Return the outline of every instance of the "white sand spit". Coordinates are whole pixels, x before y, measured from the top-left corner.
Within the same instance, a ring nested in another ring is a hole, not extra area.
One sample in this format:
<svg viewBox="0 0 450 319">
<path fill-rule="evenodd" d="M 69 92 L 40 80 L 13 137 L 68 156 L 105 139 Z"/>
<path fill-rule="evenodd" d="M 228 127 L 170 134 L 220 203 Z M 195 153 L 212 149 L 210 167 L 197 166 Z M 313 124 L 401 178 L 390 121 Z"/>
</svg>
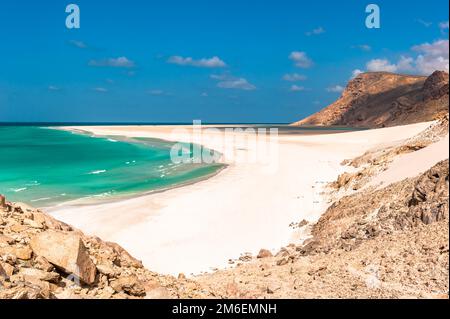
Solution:
<svg viewBox="0 0 450 319">
<path fill-rule="evenodd" d="M 187 274 L 207 271 L 214 267 L 226 267 L 229 258 L 236 258 L 245 252 L 257 253 L 260 248 L 276 249 L 299 239 L 297 233 L 290 229 L 289 224 L 304 219 L 315 222 L 329 205 L 320 194 L 323 185 L 336 179 L 344 168 L 339 164 L 345 159 L 360 155 L 367 150 L 381 144 L 411 137 L 425 129 L 431 123 L 422 123 L 406 126 L 355 132 L 325 135 L 280 135 L 278 151 L 278 170 L 268 173 L 260 163 L 229 163 L 228 167 L 212 178 L 193 184 L 159 193 L 104 204 L 79 207 L 59 207 L 51 212 L 55 217 L 102 239 L 119 243 L 132 254 L 143 261 L 145 266 L 152 270 L 162 273 L 177 274 L 182 272 Z M 123 135 L 131 137 L 150 137 L 173 140 L 171 133 L 173 126 L 149 126 L 103 127 L 77 127 L 80 129 L 103 135 Z M 246 152 L 246 149 L 228 150 L 212 139 L 203 143 L 207 147 L 221 151 L 226 159 L 227 152 Z M 190 140 L 189 130 L 185 135 L 176 140 Z"/>
</svg>

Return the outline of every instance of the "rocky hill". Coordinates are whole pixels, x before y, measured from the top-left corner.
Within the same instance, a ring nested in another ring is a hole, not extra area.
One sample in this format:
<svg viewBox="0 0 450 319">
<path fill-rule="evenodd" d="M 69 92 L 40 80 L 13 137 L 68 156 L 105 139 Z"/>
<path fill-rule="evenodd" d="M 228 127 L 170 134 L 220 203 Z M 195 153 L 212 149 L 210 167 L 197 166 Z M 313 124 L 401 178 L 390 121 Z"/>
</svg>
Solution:
<svg viewBox="0 0 450 319">
<path fill-rule="evenodd" d="M 341 97 L 335 102 L 318 112 L 292 125 L 346 126 L 371 128 L 409 124 L 434 120 L 438 117 L 448 112 L 449 104 L 449 75 L 441 71 L 437 71 L 428 77 L 403 75 L 382 72 L 366 73 L 361 74 L 349 82 Z"/>
</svg>

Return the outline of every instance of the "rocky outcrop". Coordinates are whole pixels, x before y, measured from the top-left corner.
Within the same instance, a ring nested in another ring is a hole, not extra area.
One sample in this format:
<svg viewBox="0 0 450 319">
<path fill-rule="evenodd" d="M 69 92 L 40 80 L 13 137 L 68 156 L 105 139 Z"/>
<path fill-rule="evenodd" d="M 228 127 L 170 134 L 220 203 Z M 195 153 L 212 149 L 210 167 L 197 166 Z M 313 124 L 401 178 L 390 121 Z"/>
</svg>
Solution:
<svg viewBox="0 0 450 319">
<path fill-rule="evenodd" d="M 328 251 L 334 247 L 346 248 L 350 249 L 361 242 L 381 235 L 385 235 L 414 228 L 421 224 L 429 224 L 443 220 L 448 220 L 449 190 L 449 161 L 447 160 L 439 163 L 417 178 L 409 179 L 393 184 L 379 190 L 368 189 L 342 198 L 327 209 L 325 213 L 313 228 L 313 234 L 316 241 L 320 242 L 320 249 Z"/>
<path fill-rule="evenodd" d="M 0 299 L 55 298 L 163 298 L 186 297 L 195 293 L 197 286 L 188 279 L 178 280 L 170 276 L 164 276 L 153 273 L 143 267 L 142 263 L 134 258 L 119 245 L 103 241 L 96 237 L 88 236 L 66 224 L 58 221 L 43 212 L 21 204 L 7 202 L 4 197 L 0 195 Z"/>
<path fill-rule="evenodd" d="M 292 125 L 346 126 L 357 127 L 382 127 L 409 124 L 434 120 L 448 112 L 449 94 L 449 77 L 447 73 L 441 71 L 437 71 L 428 77 L 392 74 L 383 72 L 365 73 L 361 74 L 349 82 L 341 97 L 335 102 L 318 112 Z"/>
</svg>

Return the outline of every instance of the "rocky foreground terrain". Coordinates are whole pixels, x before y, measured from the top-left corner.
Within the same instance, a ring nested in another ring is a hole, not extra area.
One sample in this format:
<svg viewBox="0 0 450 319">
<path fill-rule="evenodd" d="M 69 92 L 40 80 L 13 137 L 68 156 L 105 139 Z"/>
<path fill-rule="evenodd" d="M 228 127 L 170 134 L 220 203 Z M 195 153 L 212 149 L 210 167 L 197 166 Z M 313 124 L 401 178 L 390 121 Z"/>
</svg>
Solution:
<svg viewBox="0 0 450 319">
<path fill-rule="evenodd" d="M 437 71 L 428 77 L 403 75 L 381 72 L 362 73 L 349 82 L 341 97 L 335 102 L 318 112 L 292 125 L 308 125 L 365 127 L 373 128 L 409 124 L 435 120 L 448 112 L 449 102 L 449 76 L 447 72 Z"/>
<path fill-rule="evenodd" d="M 42 211 L 21 204 L 8 202 L 0 195 L 0 299 L 81 298 L 184 298 L 190 296 L 184 291 L 189 291 L 196 287 L 195 283 L 182 278 L 178 280 L 172 277 L 159 275 L 144 268 L 141 262 L 135 259 L 117 244 L 103 241 L 96 237 L 88 236 L 66 224 L 56 220 Z"/>
<path fill-rule="evenodd" d="M 341 163 L 354 170 L 350 173 L 345 173 L 329 186 L 326 194 L 333 203 L 316 224 L 310 225 L 304 221 L 295 224 L 296 228 L 305 228 L 311 232 L 311 238 L 301 244 L 292 244 L 274 253 L 263 248 L 256 257 L 246 254 L 233 261 L 234 268 L 222 270 L 188 279 L 182 273 L 177 278 L 157 274 L 150 271 L 118 245 L 84 234 L 70 226 L 56 220 L 42 211 L 17 203 L 9 203 L 0 195 L 0 299 L 49 298 L 351 298 L 449 298 L 449 159 L 440 162 L 418 176 L 380 187 L 367 187 L 368 181 L 387 168 L 396 156 L 421 150 L 439 141 L 448 134 L 448 112 L 427 129 L 413 138 L 378 149 L 371 150 L 360 156 Z"/>
</svg>

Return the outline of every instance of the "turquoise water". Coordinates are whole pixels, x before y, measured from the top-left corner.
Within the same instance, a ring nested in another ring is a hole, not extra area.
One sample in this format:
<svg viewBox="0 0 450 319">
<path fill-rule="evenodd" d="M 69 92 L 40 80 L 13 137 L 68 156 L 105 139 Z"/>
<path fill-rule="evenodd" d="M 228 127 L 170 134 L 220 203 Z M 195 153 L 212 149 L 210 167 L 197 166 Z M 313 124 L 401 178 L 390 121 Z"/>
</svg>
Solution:
<svg viewBox="0 0 450 319">
<path fill-rule="evenodd" d="M 47 128 L 20 126 L 0 127 L 0 194 L 6 195 L 8 200 L 24 202 L 37 207 L 45 207 L 76 200 L 86 201 L 111 199 L 120 196 L 128 196 L 166 188 L 202 178 L 214 173 L 223 166 L 216 164 L 174 164 L 170 159 L 170 149 L 173 143 L 154 139 L 129 139 L 113 137 L 98 137 Z"/>
</svg>

